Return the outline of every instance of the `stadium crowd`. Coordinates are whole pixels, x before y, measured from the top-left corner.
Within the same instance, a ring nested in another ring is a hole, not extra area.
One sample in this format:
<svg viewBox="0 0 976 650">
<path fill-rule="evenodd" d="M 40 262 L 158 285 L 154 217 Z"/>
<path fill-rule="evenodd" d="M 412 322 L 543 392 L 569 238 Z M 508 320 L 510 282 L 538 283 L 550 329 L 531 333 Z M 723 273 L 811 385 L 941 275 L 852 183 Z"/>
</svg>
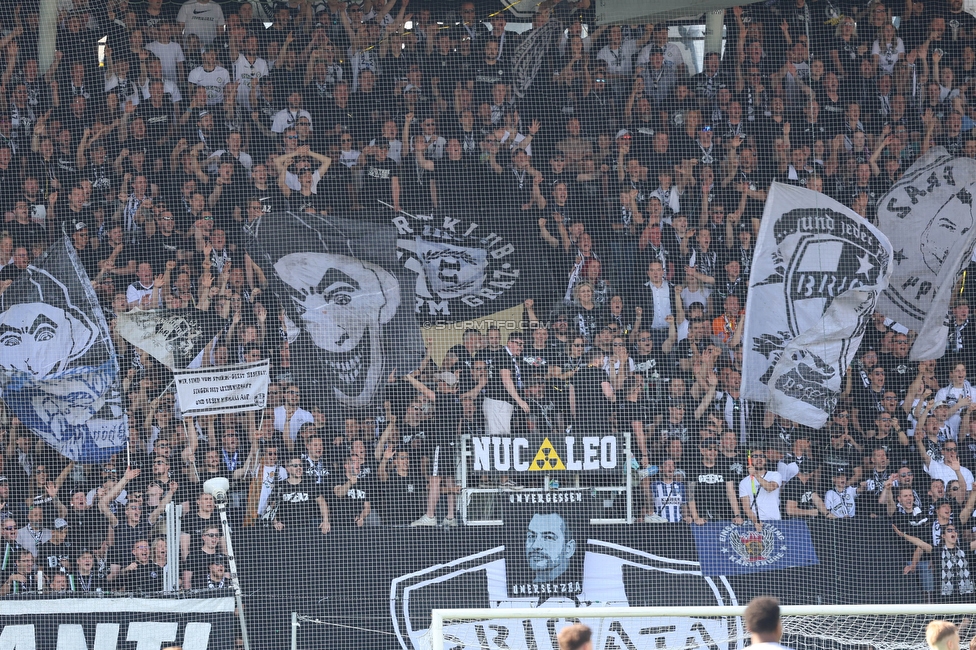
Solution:
<svg viewBox="0 0 976 650">
<path fill-rule="evenodd" d="M 944 359 L 914 364 L 907 356 L 915 335 L 877 314 L 846 380 L 840 406 L 822 430 L 804 428 L 739 398 L 742 323 L 754 245 L 769 184 L 778 181 L 823 192 L 873 221 L 879 199 L 915 158 L 937 144 L 957 156 L 975 156 L 976 21 L 957 0 L 906 3 L 776 0 L 727 11 L 725 53 L 707 52 L 700 63 L 666 23 L 595 28 L 590 0 L 544 0 L 527 32 L 507 31 L 505 12 L 479 15 L 471 1 L 442 6 L 402 0 L 246 3 L 191 0 L 182 6 L 154 0 L 61 0 L 54 62 L 39 72 L 37 3 L 29 0 L 0 15 L 0 290 L 6 290 L 55 238 L 67 233 L 110 321 L 131 308 L 192 308 L 217 314 L 229 324 L 203 354 L 203 366 L 271 359 L 273 375 L 266 412 L 180 419 L 166 367 L 116 335 L 131 433 L 129 453 L 101 466 L 66 463 L 6 413 L 0 494 L 2 595 L 32 591 L 161 590 L 168 552 L 162 526 L 167 503 L 184 503 L 180 588 L 227 587 L 224 543 L 212 499 L 200 486 L 217 475 L 230 479 L 233 526 L 264 526 L 290 542 L 344 527 L 456 525 L 460 435 L 630 431 L 642 522 L 664 526 L 727 520 L 756 526 L 787 517 L 889 521 L 904 543 L 905 575 L 937 598 L 973 598 L 969 561 L 976 541 L 973 478 L 976 456 L 969 367 L 976 373 L 976 325 L 970 324 L 971 283 L 961 281 Z M 467 330 L 438 366 L 428 356 L 419 371 L 389 381 L 377 410 L 344 411 L 293 381 L 289 351 L 264 274 L 245 249 L 263 215 L 286 210 L 388 222 L 400 210 L 415 214 L 475 213 L 517 227 L 536 258 L 521 332 Z M 559 21 L 563 34 L 549 50 L 519 49 L 550 21 Z M 510 475 L 499 489 L 528 488 Z"/>
</svg>

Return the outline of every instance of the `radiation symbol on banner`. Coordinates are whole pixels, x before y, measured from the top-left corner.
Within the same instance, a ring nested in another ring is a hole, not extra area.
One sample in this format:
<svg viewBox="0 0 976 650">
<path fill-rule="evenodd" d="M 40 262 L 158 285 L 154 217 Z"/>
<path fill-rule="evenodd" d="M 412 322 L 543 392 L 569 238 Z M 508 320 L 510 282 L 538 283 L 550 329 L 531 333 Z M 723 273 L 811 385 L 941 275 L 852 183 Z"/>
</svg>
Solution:
<svg viewBox="0 0 976 650">
<path fill-rule="evenodd" d="M 529 471 L 544 471 L 565 470 L 566 468 L 552 444 L 547 436 L 543 441 L 531 464 Z"/>
</svg>

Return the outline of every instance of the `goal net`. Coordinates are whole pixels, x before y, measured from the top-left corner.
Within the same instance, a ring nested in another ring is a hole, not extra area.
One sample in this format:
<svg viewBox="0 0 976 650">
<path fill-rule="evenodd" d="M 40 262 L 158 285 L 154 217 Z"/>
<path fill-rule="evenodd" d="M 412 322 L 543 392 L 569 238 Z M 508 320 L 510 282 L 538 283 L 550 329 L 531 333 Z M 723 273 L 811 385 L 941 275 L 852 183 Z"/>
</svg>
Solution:
<svg viewBox="0 0 976 650">
<path fill-rule="evenodd" d="M 432 612 L 432 625 L 421 646 L 433 650 L 494 650 L 504 648 L 532 648 L 537 650 L 558 648 L 557 635 L 565 626 L 579 622 L 593 629 L 593 647 L 599 650 L 635 650 L 641 648 L 676 650 L 703 648 L 711 650 L 736 650 L 747 646 L 748 635 L 743 620 L 744 607 L 731 607 L 663 607 L 601 608 L 597 611 L 578 610 L 569 616 L 565 610 L 537 608 L 436 610 Z M 788 647 L 807 650 L 818 648 L 857 648 L 879 650 L 903 650 L 925 648 L 925 627 L 934 618 L 954 620 L 964 637 L 976 605 L 919 605 L 910 607 L 830 606 L 786 606 L 781 609 L 784 632 L 782 643 Z"/>
</svg>

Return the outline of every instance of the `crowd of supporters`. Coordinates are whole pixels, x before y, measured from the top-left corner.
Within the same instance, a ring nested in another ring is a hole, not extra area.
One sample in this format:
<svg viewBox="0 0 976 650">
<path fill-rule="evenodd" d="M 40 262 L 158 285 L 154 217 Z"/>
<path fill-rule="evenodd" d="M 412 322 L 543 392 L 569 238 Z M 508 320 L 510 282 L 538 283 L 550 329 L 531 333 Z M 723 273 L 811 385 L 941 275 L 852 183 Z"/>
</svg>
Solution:
<svg viewBox="0 0 976 650">
<path fill-rule="evenodd" d="M 183 503 L 180 589 L 226 587 L 225 547 L 212 498 L 200 489 L 209 477 L 228 477 L 232 526 L 264 526 L 290 543 L 340 528 L 456 526 L 460 436 L 627 431 L 631 435 L 640 524 L 695 525 L 724 520 L 756 527 L 786 517 L 890 521 L 904 542 L 905 575 L 937 598 L 973 598 L 968 559 L 976 539 L 972 469 L 976 459 L 969 366 L 976 372 L 976 325 L 969 325 L 970 286 L 960 281 L 945 358 L 915 364 L 907 356 L 915 335 L 878 313 L 846 378 L 840 406 L 822 430 L 809 430 L 739 398 L 742 323 L 754 245 L 771 181 L 822 191 L 872 221 L 880 198 L 918 156 L 937 145 L 958 156 L 976 156 L 973 93 L 976 21 L 957 0 L 904 3 L 778 0 L 728 10 L 724 50 L 699 57 L 663 23 L 595 27 L 589 0 L 542 1 L 527 32 L 506 29 L 506 13 L 479 14 L 476 5 L 337 0 L 264 3 L 60 0 L 54 61 L 40 73 L 37 2 L 27 0 L 0 15 L 0 292 L 58 237 L 68 235 L 110 322 L 129 309 L 189 308 L 216 313 L 229 324 L 202 355 L 203 366 L 271 359 L 273 378 L 266 411 L 181 419 L 166 368 L 116 335 L 131 435 L 128 453 L 104 465 L 77 465 L 51 453 L 13 417 L 5 414 L 0 503 L 3 549 L 0 595 L 30 591 L 162 590 L 168 552 L 163 527 L 167 503 Z M 388 223 L 397 214 L 471 214 L 516 228 L 535 259 L 522 332 L 469 330 L 438 366 L 428 357 L 419 371 L 389 380 L 375 410 L 342 411 L 325 395 L 303 393 L 289 371 L 292 361 L 268 280 L 245 250 L 262 217 L 287 210 Z M 549 45 L 532 43 L 551 23 L 560 29 Z M 499 488 L 527 488 L 512 475 Z"/>
</svg>

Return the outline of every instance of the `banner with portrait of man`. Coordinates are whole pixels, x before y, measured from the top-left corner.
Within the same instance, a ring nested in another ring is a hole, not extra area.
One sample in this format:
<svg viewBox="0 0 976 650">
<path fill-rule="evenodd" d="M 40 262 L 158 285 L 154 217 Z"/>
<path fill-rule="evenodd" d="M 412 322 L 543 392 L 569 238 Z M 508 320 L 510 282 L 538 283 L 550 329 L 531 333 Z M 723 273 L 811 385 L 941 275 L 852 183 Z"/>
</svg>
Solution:
<svg viewBox="0 0 976 650">
<path fill-rule="evenodd" d="M 414 276 L 401 268 L 395 259 L 395 230 L 391 225 L 343 218 L 279 213 L 262 217 L 262 226 L 248 248 L 252 258 L 264 271 L 283 311 L 282 332 L 289 343 L 289 367 L 293 378 L 314 394 L 345 407 L 362 407 L 370 404 L 393 372 L 399 377 L 415 369 L 425 353 L 414 310 Z"/>
<path fill-rule="evenodd" d="M 90 281 L 70 242 L 66 238 L 59 240 L 29 266 L 0 296 L 0 394 L 14 415 L 30 430 L 61 454 L 74 461 L 86 463 L 102 462 L 125 446 L 128 435 L 127 420 L 121 406 L 117 358 L 110 334 Z"/>
<path fill-rule="evenodd" d="M 583 540 L 576 537 L 588 520 L 585 504 L 590 502 L 583 490 L 563 490 L 558 492 L 508 493 L 503 506 L 504 525 L 510 541 L 506 542 L 506 561 L 508 596 L 515 599 L 529 598 L 538 604 L 556 605 L 561 602 L 572 605 L 582 592 Z"/>
<path fill-rule="evenodd" d="M 970 158 L 951 156 L 943 147 L 934 147 L 917 160 L 878 203 L 878 226 L 891 241 L 893 252 L 893 269 L 890 283 L 878 300 L 878 311 L 907 328 L 919 332 L 910 353 L 912 360 L 938 359 L 945 351 L 948 329 L 945 318 L 958 276 L 970 261 L 976 239 L 976 217 L 974 213 L 973 194 L 976 176 L 976 161 Z"/>
</svg>

